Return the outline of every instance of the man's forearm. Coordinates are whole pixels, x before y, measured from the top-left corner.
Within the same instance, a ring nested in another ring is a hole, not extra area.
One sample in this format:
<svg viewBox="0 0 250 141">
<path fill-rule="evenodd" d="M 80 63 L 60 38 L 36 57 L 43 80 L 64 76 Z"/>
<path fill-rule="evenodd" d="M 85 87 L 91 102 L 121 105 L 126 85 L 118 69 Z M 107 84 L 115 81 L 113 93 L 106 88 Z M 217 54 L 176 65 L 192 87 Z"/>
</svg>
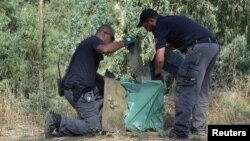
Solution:
<svg viewBox="0 0 250 141">
<path fill-rule="evenodd" d="M 165 47 L 161 47 L 163 48 L 160 48 L 156 50 L 155 61 L 155 72 L 153 73 L 157 74 L 160 74 L 162 70 L 164 62 L 165 56 Z"/>
<path fill-rule="evenodd" d="M 158 49 L 156 53 L 155 64 L 155 72 L 153 73 L 158 74 L 160 74 L 164 65 L 165 60 L 166 62 L 165 53 L 167 53 L 175 49 L 174 47 L 168 44 L 167 43 L 166 47 Z"/>
<path fill-rule="evenodd" d="M 155 62 L 155 72 L 153 73 L 158 74 L 160 74 L 162 70 L 164 63 L 165 62 Z"/>
</svg>

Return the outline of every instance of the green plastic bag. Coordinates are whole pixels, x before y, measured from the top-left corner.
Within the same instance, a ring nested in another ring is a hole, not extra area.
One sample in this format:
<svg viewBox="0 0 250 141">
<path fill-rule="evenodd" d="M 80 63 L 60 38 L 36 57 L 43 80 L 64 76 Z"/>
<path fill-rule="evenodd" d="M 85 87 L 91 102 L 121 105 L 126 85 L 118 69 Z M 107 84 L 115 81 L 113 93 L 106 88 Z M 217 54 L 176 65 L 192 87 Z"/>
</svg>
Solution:
<svg viewBox="0 0 250 141">
<path fill-rule="evenodd" d="M 121 85 L 125 88 L 127 96 L 128 96 L 128 103 L 129 109 L 127 114 L 125 118 L 125 126 L 127 130 L 134 131 L 144 132 L 145 131 L 156 131 L 160 132 L 163 131 L 163 122 L 164 102 L 164 98 L 165 86 L 161 81 L 153 80 L 148 80 L 144 81 L 141 83 L 136 83 L 135 81 L 127 79 L 120 79 Z"/>
</svg>

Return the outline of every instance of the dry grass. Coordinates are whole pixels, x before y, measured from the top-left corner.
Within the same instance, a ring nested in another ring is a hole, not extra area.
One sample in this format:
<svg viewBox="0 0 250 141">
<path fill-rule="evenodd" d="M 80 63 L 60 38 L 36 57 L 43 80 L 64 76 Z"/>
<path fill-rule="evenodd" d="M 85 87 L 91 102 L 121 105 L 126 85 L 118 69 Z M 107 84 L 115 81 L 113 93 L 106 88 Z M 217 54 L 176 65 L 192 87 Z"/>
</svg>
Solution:
<svg viewBox="0 0 250 141">
<path fill-rule="evenodd" d="M 250 121 L 250 104 L 248 101 L 250 100 L 248 96 L 243 95 L 243 92 L 241 91 L 228 91 L 226 92 L 213 92 L 215 93 L 213 97 L 211 100 L 209 108 L 209 113 L 208 115 L 209 123 L 214 124 L 232 124 L 241 122 L 246 124 L 248 122 L 249 125 Z"/>
<path fill-rule="evenodd" d="M 16 106 L 18 106 L 16 102 L 13 90 L 11 85 L 5 84 L 1 84 L 0 88 L 1 94 L 1 99 L 0 97 L 1 102 L 0 105 L 1 121 L 0 123 L 8 125 L 8 128 L 12 129 L 13 128 L 18 124 L 23 122 L 24 120 L 28 118 L 24 113 L 20 112 L 20 109 Z M 23 101 L 18 101 L 21 102 Z"/>
<path fill-rule="evenodd" d="M 250 122 L 250 76 L 247 82 L 241 82 L 237 83 L 240 84 L 234 88 L 212 89 L 209 104 L 209 110 L 207 114 L 207 124 L 249 124 Z M 166 129 L 172 126 L 172 124 L 174 116 L 174 89 L 171 89 L 169 93 L 165 96 L 165 111 L 164 115 L 165 119 L 164 124 L 165 129 Z M 173 84 L 172 88 L 176 87 Z"/>
<path fill-rule="evenodd" d="M 24 103 L 28 100 L 21 96 L 17 100 L 16 94 L 12 89 L 11 85 L 0 83 L 0 90 L 1 93 L 0 98 L 0 140 L 17 140 L 21 138 L 24 139 L 43 139 L 43 112 L 41 112 L 41 115 L 33 115 L 27 111 L 29 107 L 24 107 L 19 103 Z M 237 87 L 232 89 L 230 88 L 219 89 L 213 90 L 210 99 L 208 115 L 208 124 L 250 124 L 250 96 L 249 92 L 250 84 L 250 80 L 246 83 L 242 83 Z M 171 126 L 174 115 L 174 102 L 173 97 L 174 93 L 172 88 L 169 93 L 165 97 L 165 120 L 164 127 L 167 128 Z M 137 140 L 141 138 L 140 136 L 128 134 L 115 133 L 110 135 L 109 134 L 97 136 L 94 140 L 113 140 L 117 139 L 122 140 Z M 63 113 L 72 117 L 76 117 L 76 114 L 72 108 L 69 105 L 67 111 Z M 152 136 L 152 140 L 157 139 L 157 136 Z M 88 140 L 93 140 L 90 138 L 85 138 Z M 61 101 L 65 103 L 67 101 Z M 149 139 L 151 137 L 146 137 Z M 70 140 L 66 138 L 65 140 Z"/>
<path fill-rule="evenodd" d="M 247 82 L 239 82 L 237 86 L 234 87 L 236 88 L 228 88 L 218 89 L 214 91 L 212 91 L 211 100 L 210 100 L 208 117 L 209 123 L 214 124 L 249 124 L 250 122 L 250 79 L 248 79 Z"/>
</svg>

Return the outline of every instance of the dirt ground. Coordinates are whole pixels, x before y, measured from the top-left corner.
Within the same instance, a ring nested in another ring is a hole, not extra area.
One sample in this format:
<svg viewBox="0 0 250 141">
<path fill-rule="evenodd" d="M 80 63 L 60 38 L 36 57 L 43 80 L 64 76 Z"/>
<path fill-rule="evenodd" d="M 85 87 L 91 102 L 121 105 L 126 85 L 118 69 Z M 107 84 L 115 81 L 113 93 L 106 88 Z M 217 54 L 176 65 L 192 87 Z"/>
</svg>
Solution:
<svg viewBox="0 0 250 141">
<path fill-rule="evenodd" d="M 42 128 L 37 126 L 31 125 L 26 125 L 22 124 L 24 125 L 19 125 L 15 127 L 11 127 L 6 125 L 1 125 L 0 134 L 0 141 L 84 141 L 134 141 L 177 141 L 166 138 L 161 138 L 157 132 L 152 132 L 136 133 L 128 132 L 122 133 L 118 132 L 112 133 L 101 133 L 95 136 L 91 137 L 62 137 L 47 139 L 44 137 L 43 130 Z M 191 139 L 186 140 L 189 141 L 196 141 L 192 139 Z"/>
<path fill-rule="evenodd" d="M 98 135 L 91 137 L 62 137 L 47 139 L 44 137 L 43 130 L 42 128 L 37 126 L 31 125 L 19 125 L 16 127 L 11 127 L 6 125 L 2 125 L 1 127 L 0 134 L 0 140 L 3 141 L 26 141 L 30 140 L 45 141 L 78 141 L 82 140 L 89 141 L 122 141 L 120 140 L 128 141 L 135 140 L 135 141 L 139 140 L 156 141 L 162 140 L 163 139 L 157 136 L 159 135 L 155 132 L 148 133 L 118 133 L 120 132 L 112 133 L 98 134 Z"/>
<path fill-rule="evenodd" d="M 95 136 L 91 137 L 65 137 L 46 139 L 43 132 L 43 127 L 41 124 L 29 123 L 24 122 L 20 121 L 14 122 L 10 125 L 3 120 L 1 120 L 1 112 L 0 115 L 0 141 L 84 141 L 137 141 L 179 141 L 167 138 L 163 138 L 159 136 L 159 133 L 155 132 L 146 132 L 140 133 L 128 132 L 122 133 L 118 131 L 113 133 L 100 133 Z M 164 119 L 166 119 L 164 122 L 164 129 L 171 127 L 171 123 L 173 122 L 174 111 L 173 113 L 173 95 L 167 95 L 170 97 L 165 97 L 166 103 L 167 103 L 165 108 L 166 110 L 164 114 Z M 230 124 L 249 124 L 250 122 L 250 118 L 246 118 L 245 120 L 237 121 L 239 122 L 227 123 Z M 205 139 L 189 138 L 191 139 L 187 139 L 184 141 L 207 141 L 206 137 Z M 17 123 L 16 125 L 14 124 Z"/>
<path fill-rule="evenodd" d="M 0 123 L 0 141 L 84 141 L 136 141 L 172 141 L 171 139 L 167 138 L 161 138 L 158 132 L 146 132 L 140 133 L 128 132 L 122 133 L 118 131 L 114 133 L 99 133 L 99 134 L 92 137 L 65 137 L 46 139 L 43 132 L 43 128 L 40 124 L 28 123 L 20 123 L 20 122 L 16 125 L 8 125 L 7 123 L 1 122 Z M 166 127 L 170 127 L 170 125 L 173 119 L 173 112 L 174 111 L 170 110 L 173 105 L 173 99 L 172 97 L 168 100 L 172 101 L 165 105 L 165 106 L 169 107 L 165 113 L 164 114 L 164 119 L 168 119 L 164 122 L 164 129 L 166 129 Z M 186 140 L 189 141 L 196 141 L 198 140 L 191 139 Z M 165 100 L 167 99 L 165 96 Z"/>
</svg>

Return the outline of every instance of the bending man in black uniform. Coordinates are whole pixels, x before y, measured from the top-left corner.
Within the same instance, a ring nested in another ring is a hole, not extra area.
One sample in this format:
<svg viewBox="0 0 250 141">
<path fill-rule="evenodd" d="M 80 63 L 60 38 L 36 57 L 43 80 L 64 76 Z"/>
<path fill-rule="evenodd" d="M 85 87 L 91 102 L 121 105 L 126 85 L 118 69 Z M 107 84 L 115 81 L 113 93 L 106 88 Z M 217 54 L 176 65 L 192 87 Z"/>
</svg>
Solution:
<svg viewBox="0 0 250 141">
<path fill-rule="evenodd" d="M 143 26 L 146 30 L 152 32 L 154 35 L 156 44 L 155 69 L 154 73 L 156 78 L 161 78 L 161 72 L 165 62 L 164 53 L 173 49 L 177 49 L 186 54 L 184 61 L 180 64 L 177 75 L 175 98 L 175 117 L 172 129 L 168 133 L 169 138 L 187 138 L 191 129 L 191 133 L 203 134 L 206 128 L 206 114 L 208 107 L 208 101 L 210 86 L 210 79 L 219 50 L 219 46 L 215 37 L 207 28 L 188 18 L 183 16 L 162 16 L 152 9 L 144 9 L 141 14 L 138 26 L 139 27 Z M 173 48 L 165 45 L 167 44 L 175 48 Z M 189 126 L 191 121 L 191 127 Z"/>
<path fill-rule="evenodd" d="M 104 23 L 97 31 L 95 36 L 91 36 L 87 38 L 80 43 L 71 59 L 71 61 L 62 82 L 63 87 L 64 91 L 64 96 L 77 112 L 79 119 L 74 119 L 51 112 L 47 112 L 45 116 L 45 128 L 44 130 L 46 139 L 47 138 L 58 136 L 71 136 L 86 135 L 90 135 L 101 129 L 101 125 L 99 117 L 99 111 L 96 103 L 94 94 L 93 90 L 96 85 L 96 81 L 103 82 L 105 81 L 101 75 L 97 74 L 97 70 L 100 62 L 103 58 L 102 54 L 109 53 L 116 51 L 121 48 L 125 46 L 130 46 L 135 43 L 135 39 L 131 37 L 127 37 L 122 40 L 123 41 L 113 42 L 115 33 L 112 27 Z M 57 131 L 55 135 L 54 133 L 55 129 Z"/>
</svg>

